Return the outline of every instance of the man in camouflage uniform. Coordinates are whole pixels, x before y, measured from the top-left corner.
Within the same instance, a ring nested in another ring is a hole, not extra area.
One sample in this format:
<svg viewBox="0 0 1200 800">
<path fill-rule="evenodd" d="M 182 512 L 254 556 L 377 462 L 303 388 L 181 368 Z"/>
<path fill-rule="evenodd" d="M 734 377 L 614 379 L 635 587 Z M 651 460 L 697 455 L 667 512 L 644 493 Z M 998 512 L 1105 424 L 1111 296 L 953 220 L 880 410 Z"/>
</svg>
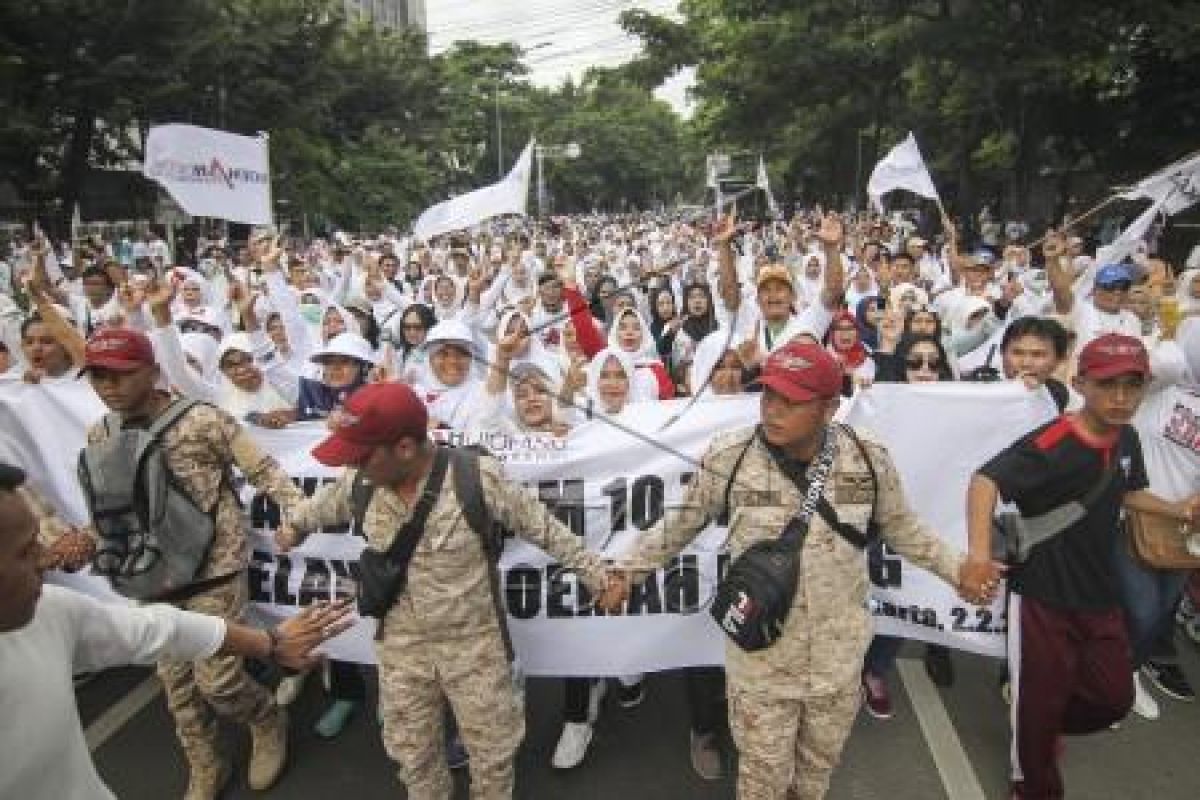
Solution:
<svg viewBox="0 0 1200 800">
<path fill-rule="evenodd" d="M 860 665 L 873 631 L 865 603 L 868 589 L 865 556 L 814 513 L 802 549 L 797 590 L 780 639 L 766 649 L 749 653 L 728 642 L 726 652 L 731 729 L 739 752 L 738 797 L 742 800 L 822 799 L 860 704 Z M 703 458 L 701 470 L 682 503 L 642 537 L 623 562 L 633 572 L 663 564 L 723 512 L 730 479 L 728 545 L 735 560 L 753 543 L 779 537 L 802 502 L 795 480 L 820 452 L 827 431 L 836 437 L 836 454 L 824 493 L 842 521 L 865 533 L 876 489 L 859 447 L 844 429 L 830 425 L 842 386 L 842 371 L 825 349 L 814 343 L 792 342 L 768 357 L 762 379 L 761 425 L 717 436 Z M 878 443 L 862 441 L 879 482 L 875 516 L 884 539 L 907 558 L 981 599 L 995 588 L 995 574 L 966 574 L 961 556 L 930 531 L 907 506 L 896 471 L 886 450 Z"/>
<path fill-rule="evenodd" d="M 234 621 L 240 621 L 248 601 L 248 540 L 241 505 L 229 481 L 230 468 L 235 465 L 252 485 L 269 494 L 285 511 L 303 499 L 303 495 L 273 459 L 262 453 L 239 423 L 227 413 L 209 405 L 196 405 L 164 434 L 162 442 L 167 466 L 190 498 L 202 509 L 213 509 L 215 521 L 214 540 L 197 580 L 235 574 L 231 581 L 191 598 L 182 607 Z M 272 695 L 245 673 L 241 656 L 225 655 L 192 662 L 161 662 L 157 669 L 191 770 L 187 800 L 209 800 L 217 796 L 230 778 L 230 765 L 219 749 L 217 714 L 249 725 L 253 742 L 248 781 L 251 788 L 264 791 L 276 782 L 286 762 L 287 716 L 275 703 Z M 110 410 L 119 414 L 125 427 L 148 426 L 173 403 L 170 397 L 156 388 L 160 375 L 150 340 L 138 331 L 110 328 L 96 334 L 87 344 L 85 366 L 91 385 Z M 89 557 L 91 548 L 78 548 L 80 534 L 66 533 L 51 550 L 62 566 L 77 566 Z M 88 443 L 95 443 L 107 435 L 103 422 L 88 430 Z"/>
<path fill-rule="evenodd" d="M 453 789 L 444 755 L 443 713 L 448 698 L 471 759 L 471 796 L 480 800 L 505 800 L 512 796 L 514 754 L 524 734 L 524 715 L 513 684 L 511 665 L 490 583 L 492 566 L 480 535 L 469 526 L 454 490 L 452 461 L 407 569 L 407 585 L 380 623 L 377 646 L 384 741 L 389 755 L 398 763 L 410 800 L 448 800 Z M 385 553 L 423 493 L 437 450 L 427 437 L 427 410 L 410 388 L 397 382 L 365 386 L 349 398 L 330 438 L 315 449 L 312 455 L 329 466 L 354 466 L 291 513 L 276 539 L 284 551 L 301 541 L 297 532 L 346 523 L 353 518 L 352 491 L 359 468 L 375 488 L 362 521 L 369 548 Z M 585 550 L 581 539 L 554 518 L 534 495 L 504 480 L 499 464 L 490 458 L 479 459 L 482 498 L 493 517 L 580 574 L 594 592 L 606 587 L 606 572 L 599 557 Z"/>
</svg>

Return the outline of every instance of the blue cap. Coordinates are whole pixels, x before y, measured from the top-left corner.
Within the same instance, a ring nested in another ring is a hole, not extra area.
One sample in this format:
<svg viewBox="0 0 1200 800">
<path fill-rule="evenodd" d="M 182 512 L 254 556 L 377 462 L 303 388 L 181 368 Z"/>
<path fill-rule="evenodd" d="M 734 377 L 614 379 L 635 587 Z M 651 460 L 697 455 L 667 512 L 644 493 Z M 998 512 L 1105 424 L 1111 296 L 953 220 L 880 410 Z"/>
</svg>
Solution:
<svg viewBox="0 0 1200 800">
<path fill-rule="evenodd" d="M 1099 286 L 1109 286 L 1120 283 L 1132 284 L 1133 280 L 1132 272 L 1128 265 L 1118 263 L 1116 264 L 1108 264 L 1100 267 L 1095 276 L 1095 284 Z"/>
</svg>

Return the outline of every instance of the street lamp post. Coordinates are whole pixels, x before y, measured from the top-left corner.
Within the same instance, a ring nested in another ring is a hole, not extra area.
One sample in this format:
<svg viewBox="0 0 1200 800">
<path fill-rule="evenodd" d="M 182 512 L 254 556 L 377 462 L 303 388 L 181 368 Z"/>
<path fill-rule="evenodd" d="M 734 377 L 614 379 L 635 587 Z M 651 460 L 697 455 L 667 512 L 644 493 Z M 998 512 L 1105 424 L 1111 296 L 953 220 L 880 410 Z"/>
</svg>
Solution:
<svg viewBox="0 0 1200 800">
<path fill-rule="evenodd" d="M 581 155 L 581 146 L 577 143 L 571 142 L 565 145 L 535 145 L 535 154 L 537 161 L 537 204 L 539 217 L 545 217 L 546 196 L 544 176 L 544 158 L 558 158 L 575 159 Z"/>
</svg>

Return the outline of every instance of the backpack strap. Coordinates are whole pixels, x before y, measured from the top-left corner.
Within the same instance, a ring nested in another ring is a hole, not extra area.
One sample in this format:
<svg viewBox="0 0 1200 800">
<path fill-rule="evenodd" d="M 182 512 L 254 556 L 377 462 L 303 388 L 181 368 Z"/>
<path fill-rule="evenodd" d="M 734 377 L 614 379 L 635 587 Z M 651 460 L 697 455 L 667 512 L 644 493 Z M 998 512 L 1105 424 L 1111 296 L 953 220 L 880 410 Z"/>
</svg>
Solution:
<svg viewBox="0 0 1200 800">
<path fill-rule="evenodd" d="M 481 448 L 472 446 L 449 449 L 454 461 L 454 472 L 453 479 L 455 492 L 467 523 L 481 539 L 482 546 L 488 561 L 489 585 L 495 614 L 508 659 L 512 662 L 515 653 L 507 623 L 507 612 L 503 601 L 499 561 L 503 546 L 504 532 L 498 526 L 487 505 L 480 472 Z"/>
<path fill-rule="evenodd" d="M 174 401 L 161 413 L 154 420 L 146 430 L 150 440 L 156 440 L 161 437 L 172 427 L 189 411 L 194 407 L 202 404 L 198 401 L 186 398 L 181 398 Z"/>
</svg>

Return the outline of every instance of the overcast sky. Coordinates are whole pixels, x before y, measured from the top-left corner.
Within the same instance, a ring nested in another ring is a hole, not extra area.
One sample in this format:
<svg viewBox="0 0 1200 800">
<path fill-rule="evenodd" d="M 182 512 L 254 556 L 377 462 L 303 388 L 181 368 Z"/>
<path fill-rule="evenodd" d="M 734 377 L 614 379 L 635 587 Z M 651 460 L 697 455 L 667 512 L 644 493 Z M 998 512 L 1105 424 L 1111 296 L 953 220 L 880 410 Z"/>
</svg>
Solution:
<svg viewBox="0 0 1200 800">
<path fill-rule="evenodd" d="M 426 15 L 432 49 L 435 53 L 447 49 L 454 40 L 471 39 L 489 43 L 514 41 L 528 51 L 526 62 L 531 68 L 531 80 L 538 85 L 557 86 L 569 76 L 578 79 L 589 66 L 615 66 L 630 60 L 639 50 L 639 40 L 624 34 L 617 21 L 618 15 L 628 8 L 643 8 L 659 14 L 675 14 L 676 0 L 426 0 Z M 692 79 L 691 74 L 681 74 L 662 87 L 657 93 L 678 110 L 687 114 L 685 92 Z"/>
</svg>

